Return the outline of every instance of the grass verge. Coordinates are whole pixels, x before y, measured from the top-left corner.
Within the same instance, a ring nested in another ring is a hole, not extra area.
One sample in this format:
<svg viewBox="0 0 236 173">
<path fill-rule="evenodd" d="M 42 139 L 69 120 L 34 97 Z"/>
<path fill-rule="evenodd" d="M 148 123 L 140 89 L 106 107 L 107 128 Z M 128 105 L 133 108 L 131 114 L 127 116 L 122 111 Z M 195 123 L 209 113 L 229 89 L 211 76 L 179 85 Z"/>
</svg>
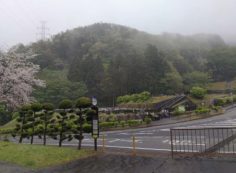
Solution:
<svg viewBox="0 0 236 173">
<path fill-rule="evenodd" d="M 50 146 L 29 145 L 27 144 L 16 144 L 8 142 L 0 142 L 0 161 L 17 164 L 18 165 L 31 168 L 42 168 L 51 166 L 55 165 L 64 164 L 73 160 L 83 158 L 94 155 L 94 151 L 90 150 L 77 150 L 74 148 L 62 148 Z"/>
</svg>

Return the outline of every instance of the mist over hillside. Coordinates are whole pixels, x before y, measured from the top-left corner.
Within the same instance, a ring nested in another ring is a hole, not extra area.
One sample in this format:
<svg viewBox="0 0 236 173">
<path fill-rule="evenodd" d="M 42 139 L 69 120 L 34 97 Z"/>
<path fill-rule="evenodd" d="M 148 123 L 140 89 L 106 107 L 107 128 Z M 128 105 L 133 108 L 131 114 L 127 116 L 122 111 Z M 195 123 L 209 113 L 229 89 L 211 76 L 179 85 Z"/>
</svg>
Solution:
<svg viewBox="0 0 236 173">
<path fill-rule="evenodd" d="M 90 96 L 94 95 L 101 99 L 111 103 L 114 98 L 121 95 L 130 94 L 143 91 L 148 91 L 155 95 L 162 94 L 172 94 L 185 92 L 196 83 L 199 85 L 205 85 L 209 79 L 208 58 L 209 53 L 213 50 L 226 48 L 228 46 L 220 36 L 213 34 L 197 34 L 186 36 L 178 34 L 168 33 L 164 33 L 160 35 L 154 35 L 125 26 L 108 23 L 98 23 L 91 25 L 77 28 L 54 35 L 52 39 L 43 41 L 43 40 L 33 43 L 25 47 L 23 45 L 20 49 L 26 49 L 31 47 L 39 56 L 33 61 L 41 66 L 40 78 L 47 80 L 47 88 L 36 90 L 35 96 L 43 101 L 47 100 L 56 102 L 63 98 L 72 98 L 86 94 Z M 49 99 L 51 91 L 55 92 L 57 88 L 60 97 L 56 99 Z M 73 95 L 69 92 L 71 89 L 76 91 Z"/>
</svg>

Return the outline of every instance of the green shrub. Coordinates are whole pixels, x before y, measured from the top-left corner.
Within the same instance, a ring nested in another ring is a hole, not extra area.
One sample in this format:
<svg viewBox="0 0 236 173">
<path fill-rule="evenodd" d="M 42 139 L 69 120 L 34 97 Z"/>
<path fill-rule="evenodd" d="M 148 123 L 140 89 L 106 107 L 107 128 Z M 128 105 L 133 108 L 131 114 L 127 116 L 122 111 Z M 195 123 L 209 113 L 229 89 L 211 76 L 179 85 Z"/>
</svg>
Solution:
<svg viewBox="0 0 236 173">
<path fill-rule="evenodd" d="M 125 127 L 126 123 L 125 121 L 120 121 L 120 125 L 123 127 Z"/>
<path fill-rule="evenodd" d="M 116 123 L 115 125 L 115 122 L 102 122 L 99 124 L 101 128 L 110 128 L 115 127 Z"/>
<path fill-rule="evenodd" d="M 31 110 L 35 112 L 37 112 L 41 110 L 42 108 L 42 104 L 41 104 L 37 102 L 33 103 L 31 105 Z"/>
<path fill-rule="evenodd" d="M 14 132 L 14 129 L 10 128 L 8 129 L 0 129 L 0 134 L 10 134 Z"/>
<path fill-rule="evenodd" d="M 179 115 L 184 114 L 186 111 L 184 106 L 177 106 L 179 107 L 175 108 L 174 113 L 173 111 L 174 115 L 178 116 L 176 115 Z"/>
<path fill-rule="evenodd" d="M 203 99 L 207 92 L 204 88 L 198 87 L 192 87 L 192 89 L 190 91 L 191 96 L 198 99 Z"/>
<path fill-rule="evenodd" d="M 144 121 L 146 124 L 150 124 L 152 122 L 151 118 L 147 117 L 145 117 Z"/>
<path fill-rule="evenodd" d="M 211 108 L 212 110 L 219 111 L 221 107 L 222 106 L 214 106 L 214 104 Z"/>
<path fill-rule="evenodd" d="M 54 108 L 53 104 L 49 103 L 44 103 L 42 106 L 43 109 L 47 111 L 52 111 Z"/>
<path fill-rule="evenodd" d="M 117 100 L 116 100 L 118 104 L 125 103 L 130 103 L 128 102 L 135 103 L 141 103 L 148 100 L 149 98 L 150 100 L 151 94 L 149 92 L 145 91 L 144 92 L 136 94 L 128 95 L 121 96 L 117 97 Z"/>
<path fill-rule="evenodd" d="M 92 132 L 92 128 L 91 124 L 83 124 L 83 129 L 84 133 L 91 133 Z"/>
<path fill-rule="evenodd" d="M 112 122 L 117 121 L 117 116 L 113 114 L 110 114 L 107 118 L 108 123 L 109 122 Z"/>
<path fill-rule="evenodd" d="M 226 105 L 227 104 L 231 104 L 233 102 L 233 98 L 231 97 L 226 97 L 225 100 Z"/>
<path fill-rule="evenodd" d="M 31 105 L 27 104 L 25 105 L 24 105 L 19 109 L 22 111 L 27 111 L 31 110 Z"/>
<path fill-rule="evenodd" d="M 110 116 L 110 114 L 102 113 L 101 114 L 100 112 L 99 117 L 100 122 L 106 122 L 107 121 L 109 116 Z"/>
<path fill-rule="evenodd" d="M 225 100 L 222 98 L 218 98 L 214 99 L 214 105 L 217 106 L 221 106 L 225 105 Z"/>
<path fill-rule="evenodd" d="M 16 119 L 16 118 L 20 117 L 20 113 L 18 112 L 14 112 L 12 115 L 12 119 Z"/>
<path fill-rule="evenodd" d="M 59 103 L 59 109 L 68 109 L 72 108 L 72 104 L 73 105 L 71 100 L 67 99 L 63 100 Z"/>
<path fill-rule="evenodd" d="M 76 102 L 76 107 L 79 108 L 87 108 L 91 106 L 92 104 L 92 102 L 90 98 L 86 97 L 80 97 Z"/>
<path fill-rule="evenodd" d="M 142 120 L 128 120 L 127 122 L 129 126 L 136 126 L 142 124 Z"/>
<path fill-rule="evenodd" d="M 200 114 L 205 114 L 210 112 L 210 109 L 208 108 L 203 107 L 199 107 L 199 108 L 195 110 L 195 113 Z"/>
</svg>

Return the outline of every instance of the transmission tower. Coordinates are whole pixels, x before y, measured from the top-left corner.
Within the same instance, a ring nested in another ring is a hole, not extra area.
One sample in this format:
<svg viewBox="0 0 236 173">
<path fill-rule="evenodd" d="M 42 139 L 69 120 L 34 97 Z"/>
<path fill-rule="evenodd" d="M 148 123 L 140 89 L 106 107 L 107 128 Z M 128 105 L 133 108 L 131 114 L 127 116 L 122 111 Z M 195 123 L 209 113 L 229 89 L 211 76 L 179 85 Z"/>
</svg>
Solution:
<svg viewBox="0 0 236 173">
<path fill-rule="evenodd" d="M 41 26 L 37 28 L 39 31 L 40 32 L 36 34 L 39 35 L 40 39 L 44 41 L 45 41 L 50 34 L 48 33 L 49 29 L 46 25 L 46 23 L 48 22 L 44 21 L 39 22 L 41 23 Z"/>
</svg>

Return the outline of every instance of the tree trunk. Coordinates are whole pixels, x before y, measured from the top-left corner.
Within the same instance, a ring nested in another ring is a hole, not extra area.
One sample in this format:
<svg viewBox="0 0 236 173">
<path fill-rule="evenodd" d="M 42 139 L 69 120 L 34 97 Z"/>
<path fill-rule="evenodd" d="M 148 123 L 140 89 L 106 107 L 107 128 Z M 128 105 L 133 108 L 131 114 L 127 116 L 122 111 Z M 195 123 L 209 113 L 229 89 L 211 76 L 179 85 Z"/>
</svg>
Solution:
<svg viewBox="0 0 236 173">
<path fill-rule="evenodd" d="M 21 134 L 19 141 L 19 143 L 22 143 L 22 139 L 23 139 Z"/>
<path fill-rule="evenodd" d="M 33 112 L 33 124 L 32 131 L 31 140 L 31 144 L 33 144 L 34 136 L 35 126 L 34 128 L 35 124 L 35 112 Z"/>
<path fill-rule="evenodd" d="M 63 146 L 62 145 L 62 138 L 64 127 L 63 129 L 64 120 L 64 116 L 61 123 L 61 128 L 59 140 L 59 147 Z M 65 110 L 64 109 L 64 111 L 65 111 Z"/>
<path fill-rule="evenodd" d="M 46 111 L 44 118 L 45 127 L 44 125 L 44 131 L 43 144 L 46 145 L 46 136 L 47 130 L 47 126 L 46 117 L 47 113 Z"/>
<path fill-rule="evenodd" d="M 60 132 L 59 145 L 60 148 L 62 145 L 62 133 Z"/>
<path fill-rule="evenodd" d="M 25 114 L 22 121 L 21 131 L 20 140 L 19 138 L 19 143 L 22 143 L 23 138 L 22 133 L 23 135 L 23 127 L 25 120 Z"/>
<path fill-rule="evenodd" d="M 78 150 L 82 149 L 81 148 L 82 141 L 83 140 L 79 139 Z"/>
<path fill-rule="evenodd" d="M 83 136 L 83 128 L 82 124 L 83 126 L 82 115 L 82 110 L 80 110 L 81 114 L 79 115 L 79 119 L 80 129 L 79 134 L 80 138 L 79 139 L 78 150 L 82 149 L 81 148 Z"/>
</svg>

